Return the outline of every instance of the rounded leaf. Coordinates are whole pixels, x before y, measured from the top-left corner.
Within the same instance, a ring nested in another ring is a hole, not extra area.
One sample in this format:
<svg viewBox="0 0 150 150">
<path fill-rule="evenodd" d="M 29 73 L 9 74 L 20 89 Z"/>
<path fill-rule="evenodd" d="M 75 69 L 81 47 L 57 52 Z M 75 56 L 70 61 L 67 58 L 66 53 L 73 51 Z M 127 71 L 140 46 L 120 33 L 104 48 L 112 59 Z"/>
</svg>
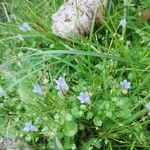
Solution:
<svg viewBox="0 0 150 150">
<path fill-rule="evenodd" d="M 63 131 L 65 135 L 70 137 L 73 136 L 77 133 L 77 124 L 75 122 L 71 121 L 69 122 L 67 122 L 65 127 L 64 127 Z"/>
<path fill-rule="evenodd" d="M 95 126 L 102 126 L 102 122 L 98 117 L 94 117 L 93 122 Z"/>
</svg>

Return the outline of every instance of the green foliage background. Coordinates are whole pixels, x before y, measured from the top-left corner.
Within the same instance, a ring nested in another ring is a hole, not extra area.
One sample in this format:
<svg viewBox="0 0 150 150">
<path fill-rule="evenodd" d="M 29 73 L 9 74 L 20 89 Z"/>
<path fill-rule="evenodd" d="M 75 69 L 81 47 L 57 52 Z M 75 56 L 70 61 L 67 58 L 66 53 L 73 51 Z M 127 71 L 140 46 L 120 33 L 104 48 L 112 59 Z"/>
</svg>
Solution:
<svg viewBox="0 0 150 150">
<path fill-rule="evenodd" d="M 55 36 L 51 32 L 51 15 L 56 11 L 63 2 L 62 0 L 4 0 L 0 2 L 0 85 L 5 91 L 4 95 L 0 98 L 0 135 L 6 137 L 15 137 L 24 139 L 35 149 L 46 149 L 50 150 L 75 149 L 87 150 L 92 149 L 112 149 L 116 150 L 123 149 L 127 150 L 146 149 L 150 149 L 150 118 L 147 110 L 145 106 L 150 99 L 150 26 L 149 21 L 143 19 L 141 15 L 144 10 L 149 8 L 150 4 L 150 0 L 128 0 L 126 4 L 119 0 L 110 0 L 106 14 L 106 19 L 104 24 L 96 27 L 91 31 L 89 36 L 76 39 L 65 40 Z M 69 91 L 64 97 L 59 97 L 55 88 L 55 84 L 54 80 L 60 76 L 64 76 L 69 86 Z M 88 91 L 90 94 L 91 103 L 86 105 L 81 105 L 77 97 L 81 91 Z M 23 131 L 24 123 L 30 121 L 38 128 L 37 132 L 26 133 Z M 131 88 L 127 93 L 123 93 L 119 83 L 125 79 L 131 82 Z M 24 22 L 28 22 L 33 29 L 29 32 L 24 32 L 20 31 L 19 26 Z M 33 88 L 36 84 L 41 84 L 45 95 L 39 95 L 32 92 Z M 119 21 L 125 17 L 127 21 L 127 25 L 125 29 L 119 28 Z M 24 37 L 24 42 L 17 39 L 18 33 Z M 16 18 L 15 20 L 11 18 L 11 14 L 15 14 Z"/>
</svg>

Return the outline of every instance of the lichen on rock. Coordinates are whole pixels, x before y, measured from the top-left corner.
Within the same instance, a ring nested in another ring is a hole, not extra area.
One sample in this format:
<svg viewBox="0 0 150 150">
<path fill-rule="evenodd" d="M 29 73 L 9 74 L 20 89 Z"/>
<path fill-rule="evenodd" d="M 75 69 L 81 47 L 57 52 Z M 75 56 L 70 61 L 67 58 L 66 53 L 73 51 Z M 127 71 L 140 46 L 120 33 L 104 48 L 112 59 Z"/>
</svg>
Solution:
<svg viewBox="0 0 150 150">
<path fill-rule="evenodd" d="M 101 23 L 103 20 L 103 11 L 105 7 L 107 4 L 107 0 L 69 0 L 60 6 L 60 7 L 58 11 L 52 15 L 52 33 L 63 38 L 69 38 L 73 36 L 77 36 L 79 37 L 84 35 L 88 35 L 89 32 L 93 21 L 99 23 Z"/>
</svg>

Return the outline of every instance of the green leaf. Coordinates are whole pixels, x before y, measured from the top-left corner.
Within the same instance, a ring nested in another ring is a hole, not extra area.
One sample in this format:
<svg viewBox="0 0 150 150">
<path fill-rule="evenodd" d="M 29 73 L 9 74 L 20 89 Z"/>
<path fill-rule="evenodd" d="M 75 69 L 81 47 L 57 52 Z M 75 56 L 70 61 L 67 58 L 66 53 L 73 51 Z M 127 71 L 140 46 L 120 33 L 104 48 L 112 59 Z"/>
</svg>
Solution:
<svg viewBox="0 0 150 150">
<path fill-rule="evenodd" d="M 99 149 L 101 148 L 100 140 L 97 138 L 91 138 L 89 142 L 92 146 L 94 146 Z"/>
<path fill-rule="evenodd" d="M 98 117 L 94 117 L 93 122 L 95 126 L 102 126 L 102 122 Z"/>
<path fill-rule="evenodd" d="M 100 139 L 96 138 L 91 138 L 91 139 L 84 143 L 83 144 L 81 147 L 81 150 L 89 150 L 94 149 L 95 146 L 98 150 L 99 149 L 101 148 L 100 140 L 101 141 Z"/>
<path fill-rule="evenodd" d="M 28 143 L 29 142 L 32 140 L 32 136 L 30 134 L 26 136 L 25 139 Z"/>
<path fill-rule="evenodd" d="M 3 133 L 5 133 L 6 129 L 6 119 L 4 117 L 0 117 L 0 134 Z"/>
<path fill-rule="evenodd" d="M 55 150 L 57 149 L 58 150 L 63 150 L 63 147 L 59 139 L 57 137 L 54 139 L 55 145 Z"/>
<path fill-rule="evenodd" d="M 88 120 L 92 118 L 93 117 L 93 113 L 92 112 L 88 112 L 86 118 Z"/>
<path fill-rule="evenodd" d="M 33 102 L 34 98 L 34 94 L 32 92 L 32 87 L 33 89 L 31 82 L 29 81 L 24 81 L 26 80 L 22 81 L 19 85 L 18 91 L 20 98 L 24 103 L 28 103 L 28 104 Z"/>
<path fill-rule="evenodd" d="M 75 135 L 77 132 L 77 124 L 75 122 L 71 121 L 69 122 L 67 122 L 63 130 L 63 131 L 65 135 L 70 137 Z"/>
<path fill-rule="evenodd" d="M 74 138 L 72 137 L 73 138 L 66 136 L 64 138 L 64 148 L 65 150 L 69 150 L 72 149 L 74 142 Z"/>
</svg>

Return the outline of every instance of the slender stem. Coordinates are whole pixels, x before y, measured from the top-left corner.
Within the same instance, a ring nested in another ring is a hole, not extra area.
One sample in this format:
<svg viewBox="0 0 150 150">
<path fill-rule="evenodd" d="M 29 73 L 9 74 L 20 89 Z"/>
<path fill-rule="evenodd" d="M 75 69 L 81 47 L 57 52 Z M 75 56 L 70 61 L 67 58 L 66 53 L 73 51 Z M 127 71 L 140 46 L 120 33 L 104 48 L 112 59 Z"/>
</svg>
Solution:
<svg viewBox="0 0 150 150">
<path fill-rule="evenodd" d="M 4 10 L 5 16 L 6 14 L 7 21 L 10 23 L 11 22 L 8 14 L 5 6 L 3 2 L 2 1 L 2 6 Z"/>
<path fill-rule="evenodd" d="M 127 4 L 127 0 L 124 0 L 124 18 L 126 21 L 127 13 L 127 7 L 126 9 Z M 126 25 L 123 29 L 122 27 L 122 37 L 124 38 L 126 30 Z"/>
</svg>

